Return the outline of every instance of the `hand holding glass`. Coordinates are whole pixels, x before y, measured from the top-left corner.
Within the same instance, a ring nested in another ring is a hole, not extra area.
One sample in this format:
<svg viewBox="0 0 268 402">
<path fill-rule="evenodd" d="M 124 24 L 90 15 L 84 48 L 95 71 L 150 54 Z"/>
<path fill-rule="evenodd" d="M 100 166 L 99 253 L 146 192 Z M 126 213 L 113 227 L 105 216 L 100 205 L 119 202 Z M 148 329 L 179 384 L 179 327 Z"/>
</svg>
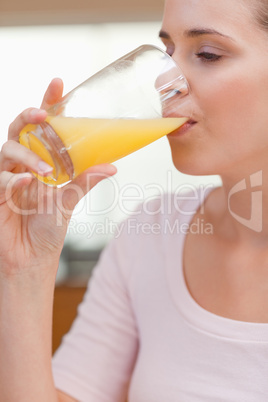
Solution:
<svg viewBox="0 0 268 402">
<path fill-rule="evenodd" d="M 149 45 L 144 45 L 124 56 L 91 77 L 63 97 L 61 101 L 47 110 L 48 115 L 44 123 L 37 125 L 27 125 L 20 134 L 20 143 L 24 145 L 36 153 L 47 163 L 53 167 L 53 175 L 45 177 L 36 176 L 45 183 L 54 186 L 65 184 L 93 165 L 113 162 L 145 146 L 177 129 L 189 119 L 189 94 L 187 82 L 179 68 L 170 56 L 159 48 Z"/>
</svg>

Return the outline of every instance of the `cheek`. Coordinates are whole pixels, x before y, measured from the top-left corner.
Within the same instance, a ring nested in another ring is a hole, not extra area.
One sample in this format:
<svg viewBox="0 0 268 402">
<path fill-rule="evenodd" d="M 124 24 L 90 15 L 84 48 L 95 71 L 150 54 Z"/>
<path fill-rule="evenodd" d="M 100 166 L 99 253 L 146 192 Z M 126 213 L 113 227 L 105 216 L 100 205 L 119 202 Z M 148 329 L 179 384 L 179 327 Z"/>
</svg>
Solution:
<svg viewBox="0 0 268 402">
<path fill-rule="evenodd" d="M 251 78 L 249 74 L 243 77 L 241 73 L 236 75 L 221 77 L 217 77 L 217 79 L 212 79 L 199 93 L 197 89 L 197 96 L 200 100 L 199 104 L 203 114 L 206 124 L 216 125 L 218 132 L 222 134 L 222 129 L 228 136 L 228 131 L 235 132 L 235 138 L 248 136 L 252 137 L 252 130 L 266 130 L 267 124 L 266 112 L 268 101 L 268 90 L 261 84 L 261 80 L 256 79 L 254 75 Z"/>
<path fill-rule="evenodd" d="M 230 113 L 241 110 L 241 106 L 245 107 L 246 105 L 250 106 L 250 101 L 252 94 L 251 85 L 240 77 L 234 76 L 229 77 L 227 76 L 222 77 L 219 75 L 212 75 L 205 80 L 200 79 L 200 83 L 202 80 L 202 86 L 197 87 L 196 83 L 196 90 L 192 91 L 197 94 L 201 104 L 209 108 L 208 113 L 210 109 L 212 112 L 226 110 Z"/>
<path fill-rule="evenodd" d="M 197 81 L 191 83 L 192 96 L 196 109 L 198 124 L 185 141 L 170 141 L 174 165 L 182 172 L 188 174 L 219 174 L 221 170 L 234 163 L 239 163 L 244 160 L 250 160 L 255 155 L 259 159 L 259 152 L 264 150 L 268 145 L 268 137 L 267 133 L 268 123 L 267 107 L 268 103 L 268 85 L 263 74 L 250 73 L 248 68 L 244 75 L 240 65 L 240 72 L 234 72 L 227 74 L 210 74 L 199 75 Z"/>
</svg>

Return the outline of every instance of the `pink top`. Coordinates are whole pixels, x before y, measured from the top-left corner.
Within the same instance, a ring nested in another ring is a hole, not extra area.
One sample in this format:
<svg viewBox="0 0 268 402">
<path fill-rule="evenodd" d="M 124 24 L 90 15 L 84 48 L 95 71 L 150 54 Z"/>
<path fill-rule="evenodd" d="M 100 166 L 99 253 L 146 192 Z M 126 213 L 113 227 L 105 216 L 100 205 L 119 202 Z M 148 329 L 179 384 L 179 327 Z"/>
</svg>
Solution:
<svg viewBox="0 0 268 402">
<path fill-rule="evenodd" d="M 199 189 L 195 195 L 191 194 L 192 199 L 183 199 L 168 194 L 161 199 L 140 206 L 136 213 L 122 224 L 122 233 L 108 245 L 95 269 L 83 302 L 79 307 L 78 316 L 53 359 L 53 369 L 56 387 L 80 401 L 87 402 L 125 402 L 128 397 L 128 402 L 207 402 L 211 401 L 268 402 L 268 324 L 242 322 L 220 317 L 205 310 L 194 301 L 186 286 L 183 273 L 183 250 L 186 231 L 196 210 L 204 200 Z M 201 223 L 191 230 L 206 230 Z"/>
</svg>

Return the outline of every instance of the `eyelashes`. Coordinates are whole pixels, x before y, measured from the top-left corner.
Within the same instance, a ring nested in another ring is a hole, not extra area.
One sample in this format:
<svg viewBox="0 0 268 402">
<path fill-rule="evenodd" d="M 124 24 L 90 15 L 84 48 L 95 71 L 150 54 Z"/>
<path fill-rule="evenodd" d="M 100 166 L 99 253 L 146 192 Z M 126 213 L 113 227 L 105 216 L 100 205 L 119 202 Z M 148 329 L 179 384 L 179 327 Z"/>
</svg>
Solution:
<svg viewBox="0 0 268 402">
<path fill-rule="evenodd" d="M 200 53 L 195 53 L 196 56 L 204 62 L 215 62 L 221 59 L 223 57 L 220 55 L 209 52 L 198 52 Z"/>
<path fill-rule="evenodd" d="M 212 52 L 202 51 L 203 52 L 194 53 L 196 57 L 205 63 L 205 62 L 212 63 L 218 61 L 222 58 L 222 55 L 216 54 Z M 168 47 L 166 49 L 166 53 L 168 53 L 172 58 L 172 56 L 174 52 L 174 48 Z"/>
</svg>

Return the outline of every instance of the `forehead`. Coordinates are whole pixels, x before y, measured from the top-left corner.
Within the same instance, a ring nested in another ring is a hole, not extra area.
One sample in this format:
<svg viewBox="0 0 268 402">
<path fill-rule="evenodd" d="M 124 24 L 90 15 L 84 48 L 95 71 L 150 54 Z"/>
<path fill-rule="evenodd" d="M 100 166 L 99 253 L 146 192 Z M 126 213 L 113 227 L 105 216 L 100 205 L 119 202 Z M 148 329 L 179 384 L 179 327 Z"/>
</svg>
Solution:
<svg viewBox="0 0 268 402">
<path fill-rule="evenodd" d="M 163 21 L 163 29 L 168 31 L 172 30 L 176 31 L 176 26 L 178 30 L 187 29 L 193 25 L 202 26 L 207 26 L 214 29 L 219 29 L 232 32 L 244 31 L 245 34 L 249 33 L 250 29 L 258 30 L 253 11 L 255 0 L 250 0 L 251 4 L 249 6 L 248 0 L 166 0 Z"/>
</svg>

